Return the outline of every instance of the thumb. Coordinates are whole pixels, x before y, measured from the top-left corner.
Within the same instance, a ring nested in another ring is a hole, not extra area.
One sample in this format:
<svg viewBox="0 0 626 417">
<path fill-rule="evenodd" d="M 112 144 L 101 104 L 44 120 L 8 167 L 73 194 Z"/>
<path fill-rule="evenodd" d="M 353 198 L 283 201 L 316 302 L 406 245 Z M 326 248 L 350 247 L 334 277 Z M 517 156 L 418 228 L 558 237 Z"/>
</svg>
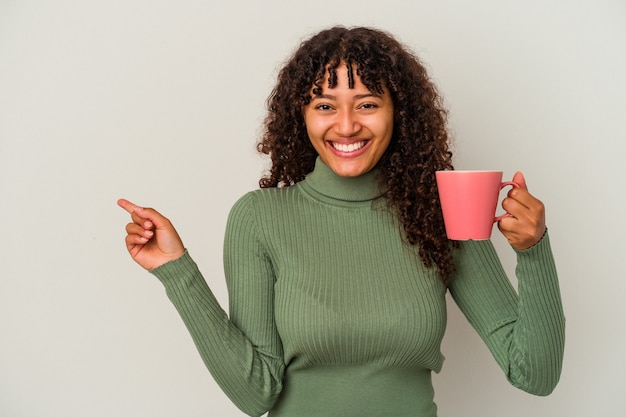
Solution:
<svg viewBox="0 0 626 417">
<path fill-rule="evenodd" d="M 518 184 L 520 187 L 521 188 L 525 190 L 528 190 L 527 184 L 526 183 L 525 178 L 521 172 L 519 171 L 517 171 L 514 176 L 512 181 Z"/>
</svg>

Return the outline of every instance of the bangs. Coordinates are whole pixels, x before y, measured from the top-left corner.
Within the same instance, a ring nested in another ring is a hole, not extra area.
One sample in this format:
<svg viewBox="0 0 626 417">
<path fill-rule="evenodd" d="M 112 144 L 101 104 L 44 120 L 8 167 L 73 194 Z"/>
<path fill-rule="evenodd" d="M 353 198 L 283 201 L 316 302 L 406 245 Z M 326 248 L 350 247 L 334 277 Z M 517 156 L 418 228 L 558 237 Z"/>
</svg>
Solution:
<svg viewBox="0 0 626 417">
<path fill-rule="evenodd" d="M 317 96 L 322 95 L 322 83 L 327 73 L 328 75 L 328 88 L 332 89 L 337 86 L 337 68 L 341 65 L 345 65 L 347 69 L 348 85 L 350 89 L 354 88 L 355 79 L 355 75 L 359 77 L 364 85 L 373 93 L 380 94 L 384 93 L 383 85 L 386 84 L 382 73 L 370 70 L 361 63 L 353 61 L 346 57 L 342 57 L 325 63 L 320 71 L 318 71 L 312 84 L 316 87 L 312 88 L 312 93 Z"/>
</svg>

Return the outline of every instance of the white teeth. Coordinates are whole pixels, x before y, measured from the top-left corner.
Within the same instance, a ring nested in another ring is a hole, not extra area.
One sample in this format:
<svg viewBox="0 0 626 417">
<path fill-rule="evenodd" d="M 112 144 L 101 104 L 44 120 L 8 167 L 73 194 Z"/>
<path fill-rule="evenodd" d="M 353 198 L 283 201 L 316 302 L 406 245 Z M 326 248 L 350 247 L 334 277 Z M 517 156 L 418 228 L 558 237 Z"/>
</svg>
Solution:
<svg viewBox="0 0 626 417">
<path fill-rule="evenodd" d="M 344 144 L 340 143 L 332 142 L 332 146 L 339 151 L 348 153 L 349 152 L 353 152 L 357 150 L 362 148 L 365 144 L 365 141 L 361 141 L 349 144 Z"/>
</svg>

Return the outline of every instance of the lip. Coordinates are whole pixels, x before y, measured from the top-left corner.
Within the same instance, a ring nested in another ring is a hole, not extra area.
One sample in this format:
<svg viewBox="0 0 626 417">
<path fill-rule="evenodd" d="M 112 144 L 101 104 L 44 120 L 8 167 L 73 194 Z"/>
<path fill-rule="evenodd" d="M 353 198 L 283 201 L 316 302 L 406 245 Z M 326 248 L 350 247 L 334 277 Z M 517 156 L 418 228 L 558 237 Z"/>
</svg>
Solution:
<svg viewBox="0 0 626 417">
<path fill-rule="evenodd" d="M 360 156 L 367 151 L 371 144 L 371 140 L 353 140 L 349 141 L 333 140 L 327 140 L 326 143 L 327 148 L 329 149 L 331 153 L 338 157 L 345 158 L 355 158 Z M 348 152 L 341 151 L 337 149 L 333 146 L 333 143 L 338 143 L 346 145 L 353 144 L 360 142 L 366 142 L 360 149 L 354 151 Z"/>
</svg>

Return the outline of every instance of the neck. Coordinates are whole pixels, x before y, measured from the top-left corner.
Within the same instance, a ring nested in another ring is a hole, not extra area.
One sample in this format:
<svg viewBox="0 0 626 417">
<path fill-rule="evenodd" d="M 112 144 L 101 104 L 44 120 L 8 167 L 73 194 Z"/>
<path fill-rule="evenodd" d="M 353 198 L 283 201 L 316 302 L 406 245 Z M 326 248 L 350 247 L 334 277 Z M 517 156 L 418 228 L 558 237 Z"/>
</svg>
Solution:
<svg viewBox="0 0 626 417">
<path fill-rule="evenodd" d="M 355 203 L 362 202 L 369 202 L 382 196 L 380 189 L 379 172 L 375 169 L 357 177 L 343 177 L 338 175 L 334 172 L 318 157 L 316 161 L 314 169 L 301 184 L 305 188 L 326 199 L 338 201 Z"/>
</svg>

